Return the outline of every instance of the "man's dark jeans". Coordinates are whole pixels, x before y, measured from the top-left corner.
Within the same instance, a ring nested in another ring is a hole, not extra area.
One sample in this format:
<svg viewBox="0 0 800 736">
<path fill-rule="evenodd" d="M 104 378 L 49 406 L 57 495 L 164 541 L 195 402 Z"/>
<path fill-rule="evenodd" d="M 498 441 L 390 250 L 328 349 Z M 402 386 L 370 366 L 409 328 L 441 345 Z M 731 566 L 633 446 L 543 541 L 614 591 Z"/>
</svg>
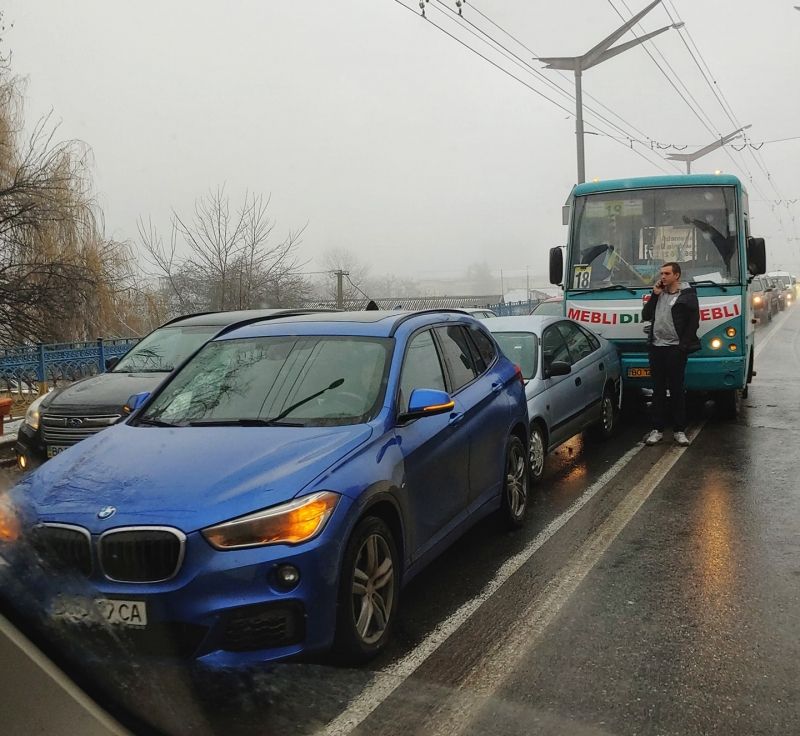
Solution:
<svg viewBox="0 0 800 736">
<path fill-rule="evenodd" d="M 669 405 L 671 405 L 673 425 L 673 430 L 683 432 L 686 428 L 686 416 L 684 386 L 684 377 L 687 358 L 687 354 L 677 346 L 669 346 L 659 347 L 651 345 L 649 349 L 649 359 L 654 389 L 652 406 L 653 418 L 653 427 L 660 431 L 664 430 L 667 422 Z M 666 394 L 668 388 L 670 396 L 668 405 Z"/>
</svg>

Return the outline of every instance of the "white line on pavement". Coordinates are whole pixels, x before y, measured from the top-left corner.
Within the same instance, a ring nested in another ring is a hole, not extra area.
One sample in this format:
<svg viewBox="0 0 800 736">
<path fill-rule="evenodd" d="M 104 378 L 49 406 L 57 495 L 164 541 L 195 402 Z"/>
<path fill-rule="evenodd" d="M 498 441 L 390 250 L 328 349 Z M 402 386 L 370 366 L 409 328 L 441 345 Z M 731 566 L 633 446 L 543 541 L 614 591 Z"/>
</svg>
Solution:
<svg viewBox="0 0 800 736">
<path fill-rule="evenodd" d="M 519 552 L 505 561 L 491 580 L 477 596 L 463 604 L 438 626 L 415 648 L 403 657 L 380 672 L 375 673 L 375 678 L 350 704 L 344 711 L 327 725 L 320 733 L 326 736 L 338 736 L 348 733 L 355 728 L 416 670 L 454 633 L 520 568 L 643 449 L 644 444 L 637 444 L 599 477 L 575 502 L 569 509 L 555 519 Z"/>
<path fill-rule="evenodd" d="M 456 697 L 451 707 L 446 704 L 435 714 L 436 724 L 428 721 L 420 731 L 427 734 L 443 733 L 449 736 L 469 730 L 482 707 L 507 679 L 516 664 L 536 647 L 546 629 L 585 578 L 688 448 L 675 446 L 669 449 L 631 490 L 598 528 L 582 545 L 555 579 L 506 627 L 507 634 L 493 649 L 488 649 L 471 671 L 459 684 L 459 690 L 464 692 L 464 697 Z M 688 434 L 693 441 L 704 426 L 705 421 Z"/>
<path fill-rule="evenodd" d="M 777 333 L 781 329 L 789 314 L 789 310 L 785 310 L 783 314 L 779 316 L 779 318 L 773 322 L 772 329 L 765 339 L 762 341 L 757 343 L 754 352 L 754 357 L 757 357 L 767 344 Z"/>
</svg>

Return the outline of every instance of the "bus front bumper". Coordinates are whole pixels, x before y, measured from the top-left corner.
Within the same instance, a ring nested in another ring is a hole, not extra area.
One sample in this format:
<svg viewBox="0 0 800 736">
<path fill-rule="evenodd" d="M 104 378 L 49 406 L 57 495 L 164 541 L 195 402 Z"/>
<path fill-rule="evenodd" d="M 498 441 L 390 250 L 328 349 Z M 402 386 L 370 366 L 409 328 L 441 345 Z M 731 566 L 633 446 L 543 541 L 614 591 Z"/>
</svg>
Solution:
<svg viewBox="0 0 800 736">
<path fill-rule="evenodd" d="M 692 391 L 713 391 L 746 388 L 746 361 L 744 356 L 732 356 L 719 357 L 690 355 L 687 362 L 685 378 L 685 389 Z M 653 388 L 647 353 L 625 354 L 621 356 L 623 381 L 626 388 Z"/>
</svg>

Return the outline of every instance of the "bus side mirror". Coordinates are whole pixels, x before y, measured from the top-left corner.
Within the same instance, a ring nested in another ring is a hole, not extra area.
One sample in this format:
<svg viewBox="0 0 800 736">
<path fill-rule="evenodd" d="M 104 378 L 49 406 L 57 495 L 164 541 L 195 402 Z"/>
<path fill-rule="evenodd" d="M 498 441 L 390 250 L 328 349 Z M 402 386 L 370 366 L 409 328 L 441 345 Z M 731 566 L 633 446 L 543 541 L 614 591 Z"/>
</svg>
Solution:
<svg viewBox="0 0 800 736">
<path fill-rule="evenodd" d="M 749 237 L 747 244 L 748 272 L 754 275 L 758 275 L 766 273 L 766 257 L 765 242 L 764 238 Z"/>
<path fill-rule="evenodd" d="M 561 247 L 550 248 L 549 274 L 551 284 L 560 285 L 563 279 L 563 252 Z"/>
</svg>

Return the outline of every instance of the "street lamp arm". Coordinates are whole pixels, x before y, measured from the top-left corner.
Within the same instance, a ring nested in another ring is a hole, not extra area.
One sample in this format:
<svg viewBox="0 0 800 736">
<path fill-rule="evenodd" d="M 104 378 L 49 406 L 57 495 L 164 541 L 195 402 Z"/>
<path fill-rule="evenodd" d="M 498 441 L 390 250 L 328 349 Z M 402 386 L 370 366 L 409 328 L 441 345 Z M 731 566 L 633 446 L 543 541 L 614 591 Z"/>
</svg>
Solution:
<svg viewBox="0 0 800 736">
<path fill-rule="evenodd" d="M 672 26 L 666 26 L 662 28 L 642 36 L 609 49 L 603 52 L 591 62 L 587 61 L 585 57 L 581 62 L 581 68 L 586 69 L 591 67 L 615 56 L 629 49 L 639 45 L 652 38 L 672 28 Z"/>
<path fill-rule="evenodd" d="M 588 68 L 597 63 L 600 56 L 606 51 L 619 39 L 641 20 L 650 11 L 662 1 L 660 0 L 655 0 L 642 10 L 583 55 L 583 64 L 584 68 Z"/>
<path fill-rule="evenodd" d="M 667 158 L 674 160 L 687 161 L 694 161 L 721 147 L 732 140 L 736 138 L 745 130 L 751 127 L 751 125 L 747 125 L 723 137 L 692 153 L 672 153 L 667 155 Z"/>
<path fill-rule="evenodd" d="M 576 62 L 582 57 L 538 57 L 537 60 L 547 65 L 543 68 L 566 70 L 574 70 L 576 67 Z"/>
</svg>

